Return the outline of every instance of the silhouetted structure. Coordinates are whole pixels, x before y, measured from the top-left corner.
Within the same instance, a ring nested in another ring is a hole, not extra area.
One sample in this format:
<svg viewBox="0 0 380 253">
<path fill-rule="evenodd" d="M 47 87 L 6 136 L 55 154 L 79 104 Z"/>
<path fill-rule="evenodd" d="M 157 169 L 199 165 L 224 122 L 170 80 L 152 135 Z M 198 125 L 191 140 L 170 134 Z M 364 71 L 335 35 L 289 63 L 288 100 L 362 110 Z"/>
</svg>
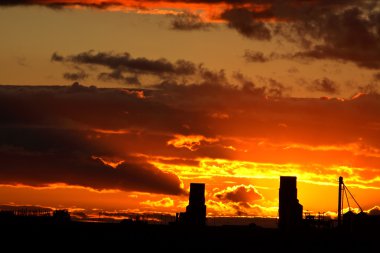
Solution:
<svg viewBox="0 0 380 253">
<path fill-rule="evenodd" d="M 307 212 L 303 214 L 305 215 L 305 216 L 303 220 L 303 227 L 306 229 L 314 229 L 325 230 L 333 228 L 333 221 L 330 216 L 325 216 L 325 214 L 323 213 L 318 212 L 317 216 L 310 213 L 311 212 Z"/>
<path fill-rule="evenodd" d="M 356 214 L 350 211 L 342 215 L 342 228 L 347 228 L 347 232 L 343 229 L 332 229 L 331 222 L 325 219 L 324 214 L 313 215 L 306 213 L 305 220 L 302 220 L 302 208 L 297 199 L 296 177 L 281 177 L 279 193 L 280 197 L 279 211 L 280 217 L 280 226 L 287 229 L 282 232 L 273 227 L 269 228 L 260 227 L 253 224 L 247 225 L 199 226 L 192 226 L 206 223 L 205 184 L 190 184 L 189 204 L 185 212 L 177 214 L 177 222 L 190 225 L 186 226 L 178 225 L 174 226 L 140 223 L 141 216 L 124 220 L 119 223 L 109 222 L 86 222 L 74 221 L 62 223 L 57 221 L 64 221 L 70 216 L 66 210 L 40 210 L 34 211 L 25 209 L 0 211 L 0 237 L 3 248 L 15 248 L 18 252 L 21 246 L 25 245 L 25 251 L 51 251 L 51 245 L 57 246 L 64 250 L 80 249 L 84 248 L 87 252 L 102 249 L 112 252 L 124 247 L 127 251 L 139 247 L 140 251 L 191 252 L 206 251 L 217 252 L 242 252 L 252 247 L 255 252 L 327 252 L 331 251 L 344 252 L 366 252 L 378 247 L 380 216 L 367 214 L 363 212 Z M 302 230 L 297 229 L 302 221 Z M 304 226 L 309 221 L 310 227 Z M 341 198 L 345 199 L 343 190 Z M 343 183 L 342 189 L 346 188 Z"/>
<path fill-rule="evenodd" d="M 24 208 L 18 209 L 0 210 L 0 223 L 58 223 L 67 223 L 71 221 L 70 213 L 66 210 L 57 210 L 53 211 L 48 209 L 31 209 Z"/>
<path fill-rule="evenodd" d="M 189 204 L 186 208 L 186 213 L 187 217 L 192 224 L 203 225 L 205 225 L 206 221 L 206 215 L 205 194 L 205 184 L 199 183 L 191 183 L 190 185 L 190 189 Z"/>
<path fill-rule="evenodd" d="M 380 225 L 380 215 L 370 215 L 367 213 L 365 213 L 353 195 L 345 184 L 342 177 L 340 175 L 339 179 L 339 183 L 338 206 L 338 218 L 337 216 L 338 227 L 346 231 L 355 232 L 373 231 L 377 229 Z M 349 201 L 349 197 L 355 202 L 360 211 L 359 213 L 356 213 L 351 210 L 351 206 Z M 348 208 L 347 212 L 343 214 L 344 202 L 346 198 Z"/>
<path fill-rule="evenodd" d="M 284 229 L 290 229 L 295 228 L 301 225 L 302 221 L 303 206 L 299 202 L 297 198 L 296 177 L 286 176 L 280 176 L 279 203 L 279 228 Z"/>
<path fill-rule="evenodd" d="M 190 186 L 189 204 L 186 208 L 186 212 L 176 213 L 176 222 L 178 223 L 196 225 L 206 225 L 206 216 L 205 193 L 205 184 L 201 183 L 191 183 Z"/>
<path fill-rule="evenodd" d="M 67 211 L 69 210 L 55 210 L 53 213 L 53 220 L 56 222 L 62 223 L 69 222 L 71 221 L 71 217 L 69 212 Z"/>
<path fill-rule="evenodd" d="M 343 186 L 343 177 L 340 176 L 339 178 L 338 199 L 338 210 L 337 214 L 338 226 L 341 226 L 342 220 L 343 202 L 342 196 Z"/>
</svg>

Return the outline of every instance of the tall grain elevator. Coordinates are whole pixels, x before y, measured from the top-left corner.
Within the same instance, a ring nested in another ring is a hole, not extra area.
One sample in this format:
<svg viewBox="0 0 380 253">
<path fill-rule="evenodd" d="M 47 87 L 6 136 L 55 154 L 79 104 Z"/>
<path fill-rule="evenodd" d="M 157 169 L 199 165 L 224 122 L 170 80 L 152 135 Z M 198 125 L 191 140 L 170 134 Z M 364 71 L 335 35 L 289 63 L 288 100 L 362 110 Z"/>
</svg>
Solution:
<svg viewBox="0 0 380 253">
<path fill-rule="evenodd" d="M 205 225 L 206 223 L 206 215 L 205 194 L 205 184 L 201 183 L 191 183 L 190 186 L 189 204 L 186 208 L 186 219 L 187 219 L 189 223 L 197 225 Z"/>
<path fill-rule="evenodd" d="M 280 229 L 292 229 L 297 227 L 301 225 L 302 221 L 303 206 L 299 202 L 297 198 L 297 178 L 293 176 L 280 176 L 279 203 L 279 221 L 278 225 Z"/>
<path fill-rule="evenodd" d="M 205 183 L 191 183 L 190 186 L 189 203 L 187 207 L 185 212 L 176 213 L 176 223 L 180 224 L 195 225 L 206 225 L 206 216 L 205 193 Z"/>
</svg>

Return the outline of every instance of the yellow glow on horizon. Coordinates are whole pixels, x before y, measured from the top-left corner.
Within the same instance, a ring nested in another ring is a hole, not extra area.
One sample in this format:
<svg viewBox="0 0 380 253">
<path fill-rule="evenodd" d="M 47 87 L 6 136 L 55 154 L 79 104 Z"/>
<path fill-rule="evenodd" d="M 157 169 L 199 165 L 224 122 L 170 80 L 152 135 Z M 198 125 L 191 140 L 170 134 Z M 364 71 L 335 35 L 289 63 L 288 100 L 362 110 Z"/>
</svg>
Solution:
<svg viewBox="0 0 380 253">
<path fill-rule="evenodd" d="M 147 200 L 139 203 L 141 204 L 154 207 L 172 207 L 174 205 L 174 201 L 169 197 L 165 197 L 165 198 L 160 199 L 162 200 L 155 201 Z"/>
<path fill-rule="evenodd" d="M 150 162 L 161 170 L 173 173 L 183 179 L 220 177 L 231 178 L 262 179 L 277 179 L 281 176 L 297 176 L 298 181 L 312 184 L 330 186 L 335 186 L 339 176 L 343 176 L 346 183 L 353 187 L 365 189 L 380 189 L 380 176 L 375 176 L 370 179 L 361 177 L 363 176 L 357 173 L 363 173 L 370 172 L 372 169 L 343 166 L 324 166 L 317 164 L 308 165 L 296 164 L 290 164 L 260 163 L 256 162 L 219 159 L 198 158 L 199 166 L 166 164 L 153 159 Z"/>
<path fill-rule="evenodd" d="M 246 161 L 238 161 L 222 159 L 197 158 L 198 165 L 178 165 L 171 162 L 179 157 L 159 157 L 149 156 L 149 162 L 161 170 L 176 174 L 182 182 L 182 188 L 188 187 L 190 182 L 199 181 L 205 182 L 209 187 L 206 192 L 208 215 L 214 216 L 243 215 L 269 217 L 277 217 L 278 201 L 278 182 L 280 176 L 297 176 L 300 201 L 305 207 L 305 212 L 310 210 L 315 213 L 322 209 L 324 214 L 334 217 L 334 211 L 338 175 L 343 175 L 345 183 L 361 203 L 370 203 L 363 205 L 367 211 L 374 206 L 364 198 L 367 197 L 376 201 L 377 192 L 380 188 L 380 176 L 375 176 L 369 179 L 361 177 L 369 169 L 344 166 L 333 166 L 289 164 L 262 163 Z M 69 185 L 62 183 L 57 183 L 41 187 L 35 187 L 20 185 L 7 187 L 33 189 L 43 192 L 52 190 L 69 191 L 77 191 L 84 195 L 84 190 L 96 194 L 105 193 L 113 200 L 109 203 L 116 201 L 123 203 L 125 199 L 111 196 L 124 196 L 130 202 L 140 206 L 138 210 L 153 210 L 161 212 L 179 212 L 188 205 L 187 196 L 178 196 L 164 197 L 160 194 L 136 192 L 128 192 L 126 197 L 122 191 L 114 190 L 97 190 L 87 187 Z M 215 192 L 234 189 L 241 185 L 248 185 L 252 184 L 264 198 L 251 202 L 239 203 L 226 200 L 221 200 L 215 197 Z M 316 194 L 315 190 L 320 190 L 320 194 Z M 325 195 L 329 196 L 328 202 Z"/>
</svg>

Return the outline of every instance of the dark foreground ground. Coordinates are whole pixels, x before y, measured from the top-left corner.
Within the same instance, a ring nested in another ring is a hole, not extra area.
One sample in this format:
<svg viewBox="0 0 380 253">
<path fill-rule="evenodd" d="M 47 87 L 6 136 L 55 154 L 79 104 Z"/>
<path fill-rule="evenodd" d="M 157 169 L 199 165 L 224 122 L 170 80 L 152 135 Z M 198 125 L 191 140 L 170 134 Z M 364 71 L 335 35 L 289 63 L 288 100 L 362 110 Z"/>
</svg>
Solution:
<svg viewBox="0 0 380 253">
<path fill-rule="evenodd" d="M 210 252 L 363 252 L 368 251 L 377 252 L 380 245 L 380 230 L 351 232 L 334 230 L 321 230 L 283 231 L 275 229 L 262 228 L 255 226 L 223 226 L 189 227 L 170 225 L 131 224 L 70 222 L 61 224 L 24 223 L 0 224 L 0 241 L 2 249 L 8 248 L 7 252 L 18 252 L 27 250 L 33 252 L 46 252 L 81 251 L 88 252 L 92 251 L 113 252 Z"/>
</svg>

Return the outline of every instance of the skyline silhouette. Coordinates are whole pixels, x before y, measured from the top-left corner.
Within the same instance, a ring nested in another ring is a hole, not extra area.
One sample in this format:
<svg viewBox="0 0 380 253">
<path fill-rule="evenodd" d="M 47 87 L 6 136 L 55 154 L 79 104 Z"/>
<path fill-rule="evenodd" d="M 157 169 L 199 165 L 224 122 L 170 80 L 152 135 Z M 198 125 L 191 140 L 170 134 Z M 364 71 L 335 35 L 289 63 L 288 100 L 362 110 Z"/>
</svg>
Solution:
<svg viewBox="0 0 380 253">
<path fill-rule="evenodd" d="M 176 221 L 168 224 L 150 224 L 137 217 L 133 219 L 124 219 L 117 223 L 111 222 L 88 222 L 71 220 L 68 210 L 55 210 L 53 213 L 45 209 L 38 209 L 32 210 L 20 209 L 16 212 L 8 211 L 0 211 L 0 236 L 4 247 L 14 245 L 14 249 L 24 249 L 45 251 L 60 244 L 60 250 L 79 249 L 84 248 L 88 250 L 98 249 L 113 250 L 119 249 L 123 245 L 125 249 L 154 250 L 166 250 L 170 252 L 181 250 L 187 252 L 201 249 L 222 252 L 234 250 L 243 250 L 253 244 L 255 245 L 255 250 L 267 250 L 303 252 L 307 249 L 317 252 L 335 250 L 351 251 L 355 250 L 369 250 L 377 246 L 380 226 L 380 216 L 371 216 L 363 213 L 355 214 L 351 211 L 344 213 L 342 223 L 327 223 L 322 219 L 310 219 L 307 215 L 299 217 L 299 204 L 297 200 L 296 177 L 284 176 L 280 178 L 279 191 L 279 226 L 275 228 L 266 228 L 253 223 L 246 225 L 229 225 L 215 226 L 205 221 L 203 216 L 205 206 L 204 191 L 205 185 L 201 183 L 192 183 L 189 195 L 189 205 L 185 212 L 176 217 Z"/>
<path fill-rule="evenodd" d="M 324 214 L 312 215 L 308 211 L 304 211 L 302 206 L 297 198 L 297 176 L 280 176 L 279 189 L 278 217 L 266 218 L 268 220 L 272 219 L 272 224 L 270 222 L 263 226 L 252 222 L 244 225 L 267 228 L 277 228 L 286 231 L 298 231 L 306 229 L 321 229 L 325 230 L 340 229 L 350 231 L 359 229 L 362 230 L 368 229 L 373 230 L 380 226 L 380 215 L 369 214 L 368 212 L 364 212 L 347 187 L 343 182 L 343 177 L 339 176 L 338 185 L 339 196 L 337 197 L 338 209 L 336 217 L 325 217 Z M 108 223 L 137 224 L 161 224 L 166 225 L 207 226 L 216 226 L 215 217 L 206 216 L 205 183 L 190 183 L 189 202 L 185 212 L 176 212 L 175 215 L 169 214 L 160 214 L 162 221 L 150 222 L 144 215 L 128 213 L 121 215 L 122 219 L 117 220 L 109 219 L 101 219 L 100 216 L 107 214 L 99 212 L 99 217 L 91 221 L 97 223 L 101 222 Z M 0 223 L 8 224 L 49 223 L 55 224 L 66 223 L 70 223 L 72 219 L 70 213 L 67 209 L 60 209 L 52 210 L 48 208 L 24 207 L 0 206 Z M 348 200 L 348 192 L 360 209 L 360 212 L 354 212 Z M 78 219 L 74 218 L 74 221 L 81 222 L 89 222 L 92 220 Z M 349 211 L 344 212 L 344 204 L 346 199 Z M 218 224 L 221 225 L 234 225 L 233 222 L 229 224 Z M 256 221 L 260 221 L 260 217 L 256 217 Z M 245 226 L 240 223 L 239 226 Z M 124 217 L 128 214 L 128 218 Z"/>
</svg>

